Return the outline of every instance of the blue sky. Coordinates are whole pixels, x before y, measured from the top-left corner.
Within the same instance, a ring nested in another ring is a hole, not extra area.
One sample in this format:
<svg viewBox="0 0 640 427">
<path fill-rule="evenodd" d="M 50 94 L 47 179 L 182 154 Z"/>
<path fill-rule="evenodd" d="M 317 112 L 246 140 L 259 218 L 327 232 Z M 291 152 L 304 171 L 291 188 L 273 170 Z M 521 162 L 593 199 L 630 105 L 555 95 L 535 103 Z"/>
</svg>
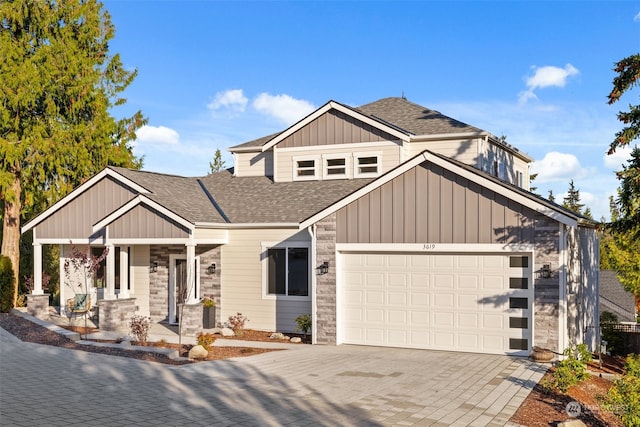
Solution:
<svg viewBox="0 0 640 427">
<path fill-rule="evenodd" d="M 627 149 L 606 157 L 607 146 L 621 127 L 615 113 L 638 101 L 638 90 L 625 95 L 616 106 L 605 104 L 614 76 L 613 63 L 640 50 L 640 3 L 627 1 L 497 1 L 328 2 L 162 1 L 107 0 L 103 2 L 117 29 L 110 46 L 111 53 L 119 53 L 127 69 L 138 69 L 139 75 L 125 93 L 128 104 L 113 111 L 117 118 L 141 109 L 150 124 L 139 131 L 134 152 L 145 157 L 143 169 L 187 176 L 205 175 L 216 149 L 221 149 L 228 166 L 232 164 L 226 148 L 281 130 L 331 99 L 355 107 L 384 97 L 405 95 L 409 100 L 500 136 L 505 135 L 508 142 L 536 159 L 532 170 L 539 173 L 536 192 L 545 196 L 552 190 L 560 202 L 572 178 L 595 218 L 608 217 L 608 198 L 619 186 L 614 174 L 628 158 Z"/>
</svg>

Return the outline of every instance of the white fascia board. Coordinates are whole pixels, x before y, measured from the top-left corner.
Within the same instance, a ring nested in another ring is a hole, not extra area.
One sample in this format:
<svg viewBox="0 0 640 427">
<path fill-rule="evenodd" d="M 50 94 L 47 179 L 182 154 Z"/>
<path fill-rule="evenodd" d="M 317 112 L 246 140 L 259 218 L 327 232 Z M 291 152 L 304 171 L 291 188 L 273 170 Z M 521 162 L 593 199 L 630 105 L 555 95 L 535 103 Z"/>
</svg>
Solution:
<svg viewBox="0 0 640 427">
<path fill-rule="evenodd" d="M 409 141 L 409 135 L 408 135 L 356 111 L 334 101 L 329 102 L 275 137 L 266 144 L 262 146 L 262 151 L 267 151 L 281 141 L 302 128 L 328 111 L 334 109 L 392 135 L 395 137 L 404 141 Z"/>
<path fill-rule="evenodd" d="M 401 244 L 385 243 L 338 243 L 336 246 L 336 251 L 341 252 L 390 252 L 437 253 L 531 253 L 535 250 L 534 244 L 452 244 L 430 243 Z"/>
<path fill-rule="evenodd" d="M 491 135 L 487 132 L 481 131 L 479 132 L 450 133 L 438 134 L 434 134 L 412 135 L 409 142 L 417 142 L 424 141 L 441 140 L 458 139 L 479 138 Z"/>
<path fill-rule="evenodd" d="M 191 242 L 190 238 L 123 238 L 119 238 L 117 239 L 109 239 L 108 244 L 116 246 L 131 245 L 157 245 L 164 244 L 162 245 L 175 244 L 186 245 Z"/>
<path fill-rule="evenodd" d="M 76 188 L 49 208 L 23 226 L 21 232 L 23 233 L 31 229 L 72 201 L 96 183 L 107 176 L 109 176 L 140 193 L 146 194 L 150 191 L 111 169 L 107 167 Z"/>
<path fill-rule="evenodd" d="M 196 227 L 191 223 L 154 201 L 142 195 L 138 195 L 137 197 L 131 200 L 95 224 L 93 226 L 92 231 L 97 232 L 128 212 L 132 209 L 140 204 L 148 205 L 152 209 L 168 217 L 191 231 Z"/>
<path fill-rule="evenodd" d="M 425 161 L 431 162 L 499 194 L 568 226 L 577 227 L 577 218 L 572 218 L 533 200 L 510 189 L 481 176 L 479 174 L 469 171 L 430 153 L 426 151 L 418 155 L 372 182 L 332 205 L 303 221 L 300 225 L 300 229 L 306 228 L 330 214 L 335 212 L 373 190 L 377 188 Z"/>
<path fill-rule="evenodd" d="M 298 229 L 300 224 L 298 223 L 210 223 L 198 222 L 194 225 L 198 228 L 207 229 L 280 229 L 287 228 Z"/>
<path fill-rule="evenodd" d="M 262 152 L 262 146 L 253 146 L 251 147 L 244 147 L 232 149 L 227 149 L 227 151 L 231 153 L 238 152 Z"/>
</svg>

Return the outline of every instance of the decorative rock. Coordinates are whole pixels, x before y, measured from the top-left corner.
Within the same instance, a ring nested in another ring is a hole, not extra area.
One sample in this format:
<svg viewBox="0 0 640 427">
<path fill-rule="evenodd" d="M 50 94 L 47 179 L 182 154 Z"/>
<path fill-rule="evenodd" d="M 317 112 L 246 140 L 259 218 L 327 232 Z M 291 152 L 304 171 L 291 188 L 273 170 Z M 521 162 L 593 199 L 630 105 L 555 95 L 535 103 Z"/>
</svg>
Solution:
<svg viewBox="0 0 640 427">
<path fill-rule="evenodd" d="M 206 359 L 208 355 L 208 350 L 206 349 L 201 345 L 197 345 L 193 347 L 192 348 L 188 354 L 189 359 Z"/>
<path fill-rule="evenodd" d="M 212 334 L 223 335 L 223 329 L 218 327 L 211 329 L 210 333 Z"/>
<path fill-rule="evenodd" d="M 558 427 L 586 427 L 585 423 L 578 419 L 571 419 L 557 424 Z"/>
<path fill-rule="evenodd" d="M 285 335 L 281 333 L 277 332 L 276 333 L 272 333 L 269 338 L 275 340 L 281 340 L 285 339 Z"/>
<path fill-rule="evenodd" d="M 234 331 L 230 328 L 224 327 L 226 328 L 222 328 L 221 331 L 222 336 L 226 337 L 229 336 L 233 336 L 235 335 Z"/>
<path fill-rule="evenodd" d="M 303 340 L 299 337 L 294 337 L 290 339 L 290 342 L 293 343 L 301 343 L 302 341 Z"/>
</svg>

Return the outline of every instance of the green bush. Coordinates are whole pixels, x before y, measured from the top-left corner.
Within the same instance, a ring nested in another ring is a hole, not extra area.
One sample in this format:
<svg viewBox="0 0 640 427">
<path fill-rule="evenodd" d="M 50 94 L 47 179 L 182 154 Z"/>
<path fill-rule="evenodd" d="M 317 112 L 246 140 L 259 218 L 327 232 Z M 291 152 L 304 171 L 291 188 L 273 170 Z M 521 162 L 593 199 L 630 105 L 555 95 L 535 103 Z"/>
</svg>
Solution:
<svg viewBox="0 0 640 427">
<path fill-rule="evenodd" d="M 295 321 L 297 325 L 296 330 L 296 332 L 301 332 L 306 336 L 312 325 L 312 320 L 311 315 L 307 314 L 303 314 L 305 315 L 300 315 L 296 317 Z"/>
<path fill-rule="evenodd" d="M 210 347 L 214 342 L 216 338 L 217 337 L 213 334 L 200 332 L 197 336 L 197 344 L 202 346 L 208 350 L 210 349 Z"/>
<path fill-rule="evenodd" d="M 0 255 L 0 312 L 10 312 L 13 307 L 13 300 L 14 290 L 13 286 L 14 280 L 14 274 L 10 258 Z"/>
<path fill-rule="evenodd" d="M 640 355 L 636 354 L 627 356 L 624 376 L 615 380 L 607 395 L 607 401 L 608 409 L 615 413 L 622 421 L 625 426 L 630 427 L 640 427 Z"/>
<path fill-rule="evenodd" d="M 571 346 L 563 351 L 566 358 L 557 364 L 555 369 L 553 385 L 561 391 L 566 392 L 571 386 L 575 385 L 588 378 L 586 363 L 591 360 L 591 354 L 585 344 Z"/>
<path fill-rule="evenodd" d="M 614 314 L 607 311 L 603 311 L 600 316 L 600 324 L 602 333 L 601 336 L 602 340 L 607 341 L 607 351 L 613 354 L 619 354 L 624 349 L 622 332 L 614 330 L 614 327 L 619 321 L 618 317 Z"/>
</svg>

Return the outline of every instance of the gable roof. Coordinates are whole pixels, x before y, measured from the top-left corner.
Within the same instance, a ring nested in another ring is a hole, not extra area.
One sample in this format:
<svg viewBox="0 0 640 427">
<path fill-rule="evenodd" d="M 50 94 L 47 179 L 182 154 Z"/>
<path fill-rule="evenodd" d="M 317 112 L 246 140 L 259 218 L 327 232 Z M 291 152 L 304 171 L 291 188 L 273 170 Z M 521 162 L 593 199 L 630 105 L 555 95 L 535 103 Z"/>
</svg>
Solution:
<svg viewBox="0 0 640 427">
<path fill-rule="evenodd" d="M 599 281 L 599 292 L 601 308 L 599 312 L 608 311 L 613 313 L 618 316 L 619 321 L 630 321 L 632 322 L 636 320 L 634 316 L 636 309 L 635 300 L 633 294 L 626 291 L 618 279 L 616 271 L 610 270 L 600 270 Z"/>
</svg>

